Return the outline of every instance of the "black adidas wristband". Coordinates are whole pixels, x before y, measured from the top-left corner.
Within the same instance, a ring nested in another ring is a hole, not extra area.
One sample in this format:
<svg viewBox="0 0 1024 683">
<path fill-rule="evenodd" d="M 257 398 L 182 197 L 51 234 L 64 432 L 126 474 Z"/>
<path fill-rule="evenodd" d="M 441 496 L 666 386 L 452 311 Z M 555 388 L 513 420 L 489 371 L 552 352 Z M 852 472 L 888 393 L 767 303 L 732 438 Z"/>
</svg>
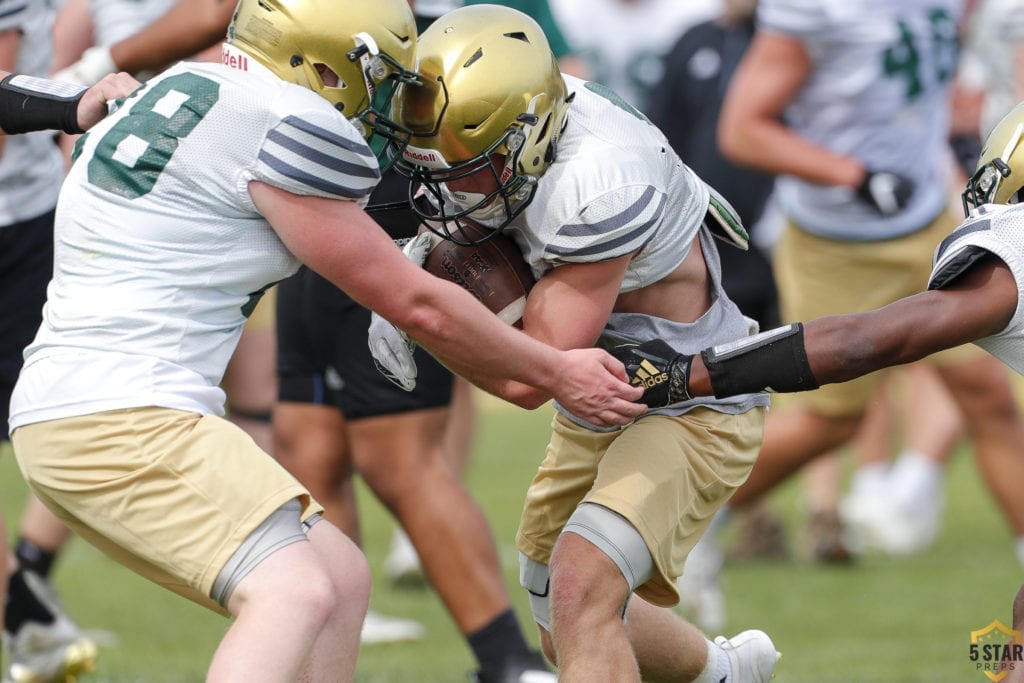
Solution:
<svg viewBox="0 0 1024 683">
<path fill-rule="evenodd" d="M 11 74 L 0 80 L 0 128 L 6 134 L 16 134 L 44 130 L 59 130 L 73 134 L 85 132 L 79 127 L 77 116 L 78 105 L 86 89 L 81 86 L 17 74 Z"/>
</svg>

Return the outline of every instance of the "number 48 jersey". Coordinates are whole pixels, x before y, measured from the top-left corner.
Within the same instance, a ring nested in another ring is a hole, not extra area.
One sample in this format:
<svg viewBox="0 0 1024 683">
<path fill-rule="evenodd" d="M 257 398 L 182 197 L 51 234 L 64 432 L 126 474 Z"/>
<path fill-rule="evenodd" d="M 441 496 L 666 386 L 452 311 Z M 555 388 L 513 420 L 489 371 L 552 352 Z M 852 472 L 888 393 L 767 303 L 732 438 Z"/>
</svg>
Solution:
<svg viewBox="0 0 1024 683">
<path fill-rule="evenodd" d="M 75 161 L 60 195 L 55 230 L 55 266 L 40 331 L 25 353 L 26 361 L 12 400 L 11 426 L 125 407 L 153 405 L 222 415 L 224 396 L 218 386 L 247 317 L 266 288 L 294 272 L 299 264 L 255 207 L 247 191 L 250 181 L 263 181 L 293 193 L 364 202 L 379 179 L 377 160 L 357 130 L 325 100 L 309 90 L 283 81 L 239 52 L 224 64 L 180 64 L 146 84 L 78 142 Z"/>
<path fill-rule="evenodd" d="M 857 159 L 868 169 L 898 173 L 912 182 L 915 189 L 906 210 L 892 217 L 881 217 L 850 188 L 824 186 L 791 176 L 781 176 L 776 184 L 781 210 L 805 230 L 828 238 L 869 241 L 895 238 L 919 230 L 937 217 L 947 203 L 948 174 L 949 92 L 958 61 L 957 23 L 963 12 L 964 0 L 759 0 L 757 18 L 759 31 L 787 37 L 800 43 L 811 61 L 810 75 L 784 113 L 787 125 L 804 137 L 840 155 Z"/>
</svg>

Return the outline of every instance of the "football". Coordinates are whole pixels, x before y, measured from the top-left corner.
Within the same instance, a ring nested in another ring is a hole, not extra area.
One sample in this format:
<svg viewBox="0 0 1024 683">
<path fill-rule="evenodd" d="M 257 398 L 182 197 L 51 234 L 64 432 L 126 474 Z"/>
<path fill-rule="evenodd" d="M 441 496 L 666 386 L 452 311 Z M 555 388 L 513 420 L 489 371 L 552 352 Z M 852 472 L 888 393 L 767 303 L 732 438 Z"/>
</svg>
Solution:
<svg viewBox="0 0 1024 683">
<path fill-rule="evenodd" d="M 478 246 L 463 246 L 449 240 L 440 240 L 428 254 L 423 267 L 433 275 L 454 282 L 467 290 L 506 323 L 520 327 L 528 293 L 534 284 L 535 280 L 516 243 L 508 236 L 501 234 L 492 237 Z M 470 221 L 460 218 L 461 228 L 452 228 L 452 234 L 463 241 L 479 240 L 491 232 Z"/>
</svg>

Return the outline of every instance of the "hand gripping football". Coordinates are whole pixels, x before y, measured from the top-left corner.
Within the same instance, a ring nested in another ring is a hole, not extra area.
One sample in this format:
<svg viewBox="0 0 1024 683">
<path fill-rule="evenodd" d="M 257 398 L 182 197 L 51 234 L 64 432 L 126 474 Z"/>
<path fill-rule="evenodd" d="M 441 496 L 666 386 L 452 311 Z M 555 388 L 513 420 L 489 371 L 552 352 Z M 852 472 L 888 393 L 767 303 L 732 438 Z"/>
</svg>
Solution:
<svg viewBox="0 0 1024 683">
<path fill-rule="evenodd" d="M 531 271 L 514 240 L 500 233 L 477 246 L 462 246 L 449 240 L 442 240 L 428 253 L 423 267 L 433 275 L 454 282 L 467 290 L 506 323 L 520 327 L 527 296 L 535 281 Z M 452 235 L 464 241 L 479 240 L 487 235 L 489 231 L 465 219 L 460 219 L 462 228 L 452 228 Z"/>
</svg>

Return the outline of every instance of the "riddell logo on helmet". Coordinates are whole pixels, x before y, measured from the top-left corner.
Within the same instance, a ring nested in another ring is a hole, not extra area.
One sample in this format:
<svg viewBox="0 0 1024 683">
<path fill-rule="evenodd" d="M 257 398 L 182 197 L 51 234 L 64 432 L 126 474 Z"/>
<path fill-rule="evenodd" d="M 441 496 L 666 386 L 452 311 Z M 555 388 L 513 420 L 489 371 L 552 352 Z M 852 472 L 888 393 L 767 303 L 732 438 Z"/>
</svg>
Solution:
<svg viewBox="0 0 1024 683">
<path fill-rule="evenodd" d="M 429 168 L 438 169 L 443 169 L 449 167 L 443 157 L 435 150 L 415 147 L 411 145 L 407 145 L 404 149 L 403 156 L 407 161 Z"/>
</svg>

